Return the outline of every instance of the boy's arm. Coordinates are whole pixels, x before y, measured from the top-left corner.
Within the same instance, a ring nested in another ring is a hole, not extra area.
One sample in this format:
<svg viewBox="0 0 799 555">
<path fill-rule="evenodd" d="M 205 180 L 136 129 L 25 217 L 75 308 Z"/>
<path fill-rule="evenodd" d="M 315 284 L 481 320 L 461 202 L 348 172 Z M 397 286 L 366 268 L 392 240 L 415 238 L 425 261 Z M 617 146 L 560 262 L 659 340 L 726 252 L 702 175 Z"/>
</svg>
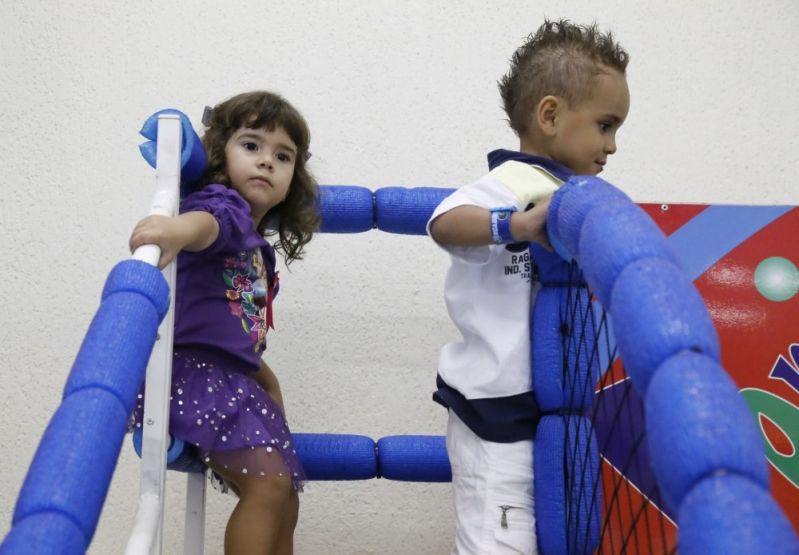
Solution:
<svg viewBox="0 0 799 555">
<path fill-rule="evenodd" d="M 155 244 L 161 248 L 161 254 L 158 265 L 161 270 L 168 265 L 177 255 L 181 250 L 192 251 L 199 251 L 211 246 L 219 235 L 219 225 L 216 219 L 208 212 L 194 211 L 184 213 L 174 217 L 154 215 L 142 219 L 133 230 L 129 242 L 131 253 L 142 245 Z"/>
<path fill-rule="evenodd" d="M 285 417 L 285 411 L 282 394 L 278 380 L 276 376 L 267 363 L 262 358 L 260 361 L 259 370 L 255 373 L 254 378 L 266 391 L 274 400 Z"/>
<path fill-rule="evenodd" d="M 483 246 L 492 244 L 491 223 L 491 212 L 487 209 L 472 205 L 460 205 L 436 217 L 430 225 L 430 233 L 433 239 L 442 245 L 459 246 Z M 510 223 L 511 234 L 514 240 L 519 242 L 528 241 L 538 242 L 546 248 L 551 249 L 545 227 L 551 196 L 537 203 L 532 209 L 522 212 L 512 212 Z"/>
</svg>

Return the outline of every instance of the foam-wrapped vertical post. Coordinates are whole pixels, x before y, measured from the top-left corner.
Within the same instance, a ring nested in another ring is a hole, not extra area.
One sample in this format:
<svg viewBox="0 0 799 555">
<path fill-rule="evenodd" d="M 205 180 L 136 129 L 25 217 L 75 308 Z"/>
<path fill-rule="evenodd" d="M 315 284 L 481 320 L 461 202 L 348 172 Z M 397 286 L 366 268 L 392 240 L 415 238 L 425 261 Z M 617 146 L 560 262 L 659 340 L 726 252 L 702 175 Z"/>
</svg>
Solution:
<svg viewBox="0 0 799 555">
<path fill-rule="evenodd" d="M 704 353 L 717 361 L 721 360 L 718 336 L 702 299 L 695 287 L 675 264 L 660 258 L 642 258 L 628 265 L 620 274 L 616 281 L 611 295 L 612 317 L 619 352 L 625 364 L 625 368 L 637 390 L 644 396 L 652 375 L 658 366 L 670 356 L 682 350 L 691 350 Z"/>
<path fill-rule="evenodd" d="M 330 233 L 351 233 L 364 232 L 373 229 L 375 224 L 374 201 L 372 190 L 364 187 L 341 185 L 321 185 L 320 190 L 320 202 L 321 224 L 320 231 Z"/>
<path fill-rule="evenodd" d="M 769 474 L 759 431 L 746 402 L 729 376 L 717 362 L 705 355 L 684 351 L 667 359 L 655 372 L 645 398 L 645 411 L 647 426 L 647 436 L 654 472 L 666 503 L 673 508 L 679 507 L 684 497 L 697 482 L 706 476 L 720 470 L 733 472 L 747 477 L 765 488 L 769 486 Z"/>
<path fill-rule="evenodd" d="M 455 189 L 447 188 L 421 187 L 416 188 L 386 187 L 375 190 L 376 227 L 381 230 L 392 233 L 415 235 L 426 235 L 426 224 L 435 209 L 441 201 L 452 193 Z"/>
<path fill-rule="evenodd" d="M 568 545 L 566 525 L 566 509 L 565 444 L 565 421 L 562 415 L 545 415 L 539 420 L 534 445 L 534 462 L 535 525 L 538 551 L 541 555 L 562 555 L 568 552 Z"/>
<path fill-rule="evenodd" d="M 378 475 L 383 478 L 402 481 L 421 482 L 449 482 L 452 478 L 450 465 L 446 449 L 445 436 L 400 435 L 384 437 L 377 441 L 378 464 Z"/>
<path fill-rule="evenodd" d="M 361 435 L 295 433 L 294 437 L 296 450 L 308 480 L 362 480 L 377 477 L 377 459 L 374 439 Z"/>
<path fill-rule="evenodd" d="M 534 262 L 538 273 L 538 279 L 544 287 L 551 286 L 570 286 L 585 285 L 585 280 L 582 271 L 572 262 L 567 262 L 556 252 L 547 251 L 543 246 L 537 243 L 530 243 L 529 249 L 531 258 Z"/>
<path fill-rule="evenodd" d="M 570 553 L 591 553 L 599 543 L 602 504 L 601 490 L 593 487 L 599 478 L 600 468 L 599 453 L 593 431 L 587 418 L 581 416 L 544 415 L 539 422 L 534 447 L 534 477 L 536 532 L 539 552 L 543 555 L 560 555 Z"/>
<path fill-rule="evenodd" d="M 560 410 L 564 402 L 562 369 L 563 361 L 563 352 L 560 313 L 561 298 L 566 294 L 564 288 L 558 287 L 543 287 L 536 295 L 532 317 L 533 331 L 531 341 L 531 358 L 533 391 L 540 410 L 545 413 Z"/>
<path fill-rule="evenodd" d="M 736 555 L 799 555 L 799 539 L 787 518 L 766 489 L 745 477 L 732 474 L 710 475 L 700 482 L 686 495 L 680 508 L 678 517 L 679 535 L 679 551 L 681 555 L 702 555 L 713 554 Z"/>
<path fill-rule="evenodd" d="M 569 554 L 593 553 L 599 542 L 602 514 L 602 490 L 600 485 L 600 461 L 597 443 L 590 420 L 584 416 L 572 415 L 566 417 L 564 470 L 567 474 L 567 506 L 566 525 L 569 544 Z"/>
</svg>

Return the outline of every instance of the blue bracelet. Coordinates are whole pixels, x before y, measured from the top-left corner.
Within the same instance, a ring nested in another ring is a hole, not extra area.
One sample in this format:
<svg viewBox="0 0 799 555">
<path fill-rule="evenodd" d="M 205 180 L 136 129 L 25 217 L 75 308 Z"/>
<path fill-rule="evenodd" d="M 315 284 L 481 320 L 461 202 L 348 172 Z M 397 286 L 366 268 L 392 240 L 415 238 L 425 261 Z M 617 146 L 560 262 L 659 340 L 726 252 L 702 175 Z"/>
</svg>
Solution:
<svg viewBox="0 0 799 555">
<path fill-rule="evenodd" d="M 490 222 L 492 241 L 495 244 L 505 244 L 514 242 L 511 232 L 510 223 L 512 214 L 516 209 L 512 207 L 502 207 L 500 208 L 494 208 L 490 210 L 491 217 Z"/>
</svg>

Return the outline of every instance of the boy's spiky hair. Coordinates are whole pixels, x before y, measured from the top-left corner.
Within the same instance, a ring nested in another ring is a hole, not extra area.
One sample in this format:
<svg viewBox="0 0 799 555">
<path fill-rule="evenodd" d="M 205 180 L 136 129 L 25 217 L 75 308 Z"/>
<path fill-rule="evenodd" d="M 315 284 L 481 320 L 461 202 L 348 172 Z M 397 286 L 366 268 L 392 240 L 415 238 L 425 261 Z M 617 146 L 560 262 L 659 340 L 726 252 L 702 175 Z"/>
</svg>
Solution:
<svg viewBox="0 0 799 555">
<path fill-rule="evenodd" d="M 601 33 L 596 25 L 577 25 L 565 19 L 556 21 L 546 20 L 535 33 L 529 35 L 526 41 L 512 56 L 509 71 L 499 82 L 499 88 L 510 126 L 520 135 L 527 131 L 532 110 L 544 96 L 552 95 L 564 98 L 570 103 L 578 103 L 591 95 L 590 81 L 597 75 L 614 69 L 624 76 L 630 55 L 614 40 L 611 32 Z"/>
</svg>

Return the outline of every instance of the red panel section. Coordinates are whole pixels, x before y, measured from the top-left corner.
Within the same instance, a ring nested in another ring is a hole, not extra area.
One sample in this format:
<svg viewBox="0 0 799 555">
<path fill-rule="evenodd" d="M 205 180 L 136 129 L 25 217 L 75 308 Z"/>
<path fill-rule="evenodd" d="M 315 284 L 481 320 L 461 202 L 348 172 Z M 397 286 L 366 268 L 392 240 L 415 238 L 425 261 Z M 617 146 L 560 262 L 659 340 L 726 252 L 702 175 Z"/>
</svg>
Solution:
<svg viewBox="0 0 799 555">
<path fill-rule="evenodd" d="M 675 524 L 612 466 L 603 459 L 602 465 L 603 507 L 602 521 L 607 527 L 601 535 L 601 543 L 596 552 L 598 554 L 608 554 L 631 553 L 643 555 L 665 555 L 675 553 L 677 544 L 677 528 Z"/>
<path fill-rule="evenodd" d="M 667 236 L 671 234 L 699 213 L 705 209 L 709 205 L 695 204 L 664 204 L 642 203 L 638 205 L 654 220 Z"/>
</svg>

